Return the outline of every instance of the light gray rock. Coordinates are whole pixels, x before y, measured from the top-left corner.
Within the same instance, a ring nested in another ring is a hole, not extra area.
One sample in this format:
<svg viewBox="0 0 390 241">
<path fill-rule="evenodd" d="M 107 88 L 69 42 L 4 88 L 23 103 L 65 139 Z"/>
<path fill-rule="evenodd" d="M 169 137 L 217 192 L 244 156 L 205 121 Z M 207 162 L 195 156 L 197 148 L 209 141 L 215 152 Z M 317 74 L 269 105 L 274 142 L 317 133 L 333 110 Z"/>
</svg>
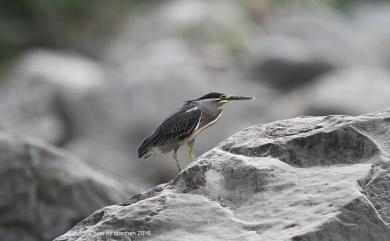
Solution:
<svg viewBox="0 0 390 241">
<path fill-rule="evenodd" d="M 387 36 L 372 33 L 374 29 L 363 24 L 351 17 L 322 9 L 315 8 L 299 9 L 289 6 L 274 13 L 265 19 L 265 32 L 254 40 L 250 50 L 252 71 L 259 81 L 264 81 L 284 91 L 300 87 L 311 82 L 323 74 L 335 69 L 356 66 L 388 66 L 386 51 L 380 46 L 388 44 Z M 382 25 L 388 26 L 384 21 Z"/>
<path fill-rule="evenodd" d="M 375 3 L 373 2 L 357 2 L 349 11 L 349 12 L 355 23 L 358 27 L 366 32 L 366 36 L 372 39 L 375 39 L 376 44 L 374 50 L 377 56 L 381 58 L 387 68 L 390 66 L 390 30 L 388 27 L 390 23 L 390 8 L 388 3 L 379 1 Z"/>
<path fill-rule="evenodd" d="M 211 151 L 207 152 L 168 183 L 160 185 L 145 193 L 138 194 L 126 202 L 100 209 L 55 241 L 107 240 L 111 239 L 130 240 L 225 240 L 330 241 L 386 241 L 390 236 L 389 216 L 390 204 L 389 188 L 390 164 L 390 109 L 382 112 L 355 117 L 348 116 L 302 117 L 247 128 L 224 141 Z"/>
<path fill-rule="evenodd" d="M 323 76 L 311 85 L 307 86 L 301 90 L 302 96 L 305 96 L 305 109 L 303 114 L 308 115 L 340 114 L 341 113 L 354 115 L 372 112 L 390 107 L 390 73 L 387 69 L 363 67 L 355 67 L 333 72 Z"/>
<path fill-rule="evenodd" d="M 56 51 L 52 51 L 41 49 L 36 49 L 28 52 L 20 58 L 13 69 L 6 78 L 6 83 L 2 84 L 0 91 L 0 110 L 2 113 L 0 120 L 0 128 L 7 131 L 17 133 L 24 136 L 31 136 L 40 138 L 54 144 L 60 144 L 65 142 L 73 135 L 70 117 L 64 111 L 64 99 L 71 99 L 81 95 L 101 85 L 103 82 L 104 75 L 99 65 L 93 61 L 79 55 Z"/>
<path fill-rule="evenodd" d="M 106 60 L 115 65 L 122 65 L 127 62 L 139 57 L 138 53 L 145 47 L 147 48 L 151 45 L 157 44 L 161 41 L 169 39 L 180 39 L 191 45 L 192 48 L 199 53 L 202 58 L 203 63 L 208 67 L 214 69 L 223 69 L 234 66 L 234 58 L 239 56 L 247 51 L 249 40 L 253 34 L 257 31 L 252 20 L 247 14 L 238 2 L 230 0 L 215 0 L 211 1 L 203 0 L 173 0 L 162 3 L 150 4 L 148 11 L 140 13 L 135 13 L 129 17 L 128 21 L 124 23 L 122 28 L 106 50 L 104 55 Z M 176 53 L 168 54 L 163 57 L 169 58 L 174 57 Z M 145 31 L 145 29 L 152 29 L 155 31 Z"/>
<path fill-rule="evenodd" d="M 125 200 L 127 195 L 131 195 L 139 190 L 125 185 L 98 170 L 90 167 L 74 157 L 39 140 L 30 138 L 23 138 L 12 134 L 0 133 L 0 192 L 1 196 L 0 205 L 1 214 L 0 221 L 0 239 L 10 241 L 25 240 L 38 241 L 51 240 L 80 221 L 92 212 L 98 208 Z"/>
<path fill-rule="evenodd" d="M 115 140 L 116 135 L 123 132 L 123 122 L 119 125 L 120 120 L 128 121 L 120 115 L 127 106 L 125 102 L 118 108 L 111 108 L 118 105 L 115 103 L 117 93 L 105 85 L 104 68 L 98 63 L 79 54 L 43 49 L 34 49 L 21 56 L 14 68 L 9 74 L 5 83 L 0 87 L 0 109 L 3 114 L 0 120 L 0 129 L 25 136 L 37 137 L 57 146 L 64 147 L 84 160 L 89 161 L 91 165 L 100 167 L 115 175 L 121 174 L 122 178 L 130 183 L 138 178 L 129 179 L 124 177 L 134 177 L 135 170 L 126 151 L 120 150 L 121 139 Z M 127 92 L 122 92 L 122 97 L 126 96 Z"/>
<path fill-rule="evenodd" d="M 91 59 L 89 59 L 82 55 L 75 52 L 65 52 L 43 49 L 34 49 L 31 50 L 21 57 L 14 72 L 14 77 L 16 80 L 28 81 L 32 81 L 35 79 L 41 79 L 47 82 L 59 85 L 68 88 L 80 90 L 90 89 L 96 86 L 100 86 L 104 81 L 104 76 L 101 65 Z"/>
<path fill-rule="evenodd" d="M 293 37 L 278 35 L 261 37 L 258 43 L 253 46 L 252 55 L 250 63 L 252 65 L 251 70 L 256 78 L 284 91 L 286 91 L 303 86 L 322 74 L 327 72 L 337 67 L 337 63 L 327 59 L 317 53 L 319 48 L 316 45 L 312 46 L 304 41 Z"/>
<path fill-rule="evenodd" d="M 283 112 L 284 117 L 289 117 L 303 115 L 323 115 L 338 114 L 359 115 L 365 113 L 373 112 L 390 107 L 390 72 L 385 69 L 363 66 L 359 67 L 349 68 L 330 72 L 322 76 L 310 84 L 302 88 L 292 92 L 276 101 L 273 107 L 269 109 L 268 116 L 278 118 Z"/>
<path fill-rule="evenodd" d="M 51 143 L 56 144 L 63 142 L 67 139 L 67 125 L 61 117 L 61 113 L 58 100 L 58 93 L 52 85 L 48 85 L 46 81 L 37 79 L 25 82 L 12 79 L 0 88 L 0 110 L 2 114 L 0 121 L 0 129 L 22 135 L 35 137 L 43 139 Z"/>
</svg>

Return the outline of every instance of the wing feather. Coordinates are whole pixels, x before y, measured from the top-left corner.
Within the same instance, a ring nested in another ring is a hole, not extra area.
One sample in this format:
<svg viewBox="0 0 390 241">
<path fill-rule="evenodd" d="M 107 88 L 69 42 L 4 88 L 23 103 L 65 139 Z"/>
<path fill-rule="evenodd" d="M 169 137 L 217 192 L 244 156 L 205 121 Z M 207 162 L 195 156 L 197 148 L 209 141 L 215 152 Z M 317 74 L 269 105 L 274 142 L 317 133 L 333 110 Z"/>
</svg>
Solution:
<svg viewBox="0 0 390 241">
<path fill-rule="evenodd" d="M 150 141 L 156 146 L 161 145 L 165 145 L 177 142 L 182 140 L 191 135 L 198 125 L 200 121 L 202 113 L 198 108 L 193 108 L 188 110 L 183 110 L 175 113 L 171 116 L 166 119 L 155 131 L 150 137 Z"/>
</svg>

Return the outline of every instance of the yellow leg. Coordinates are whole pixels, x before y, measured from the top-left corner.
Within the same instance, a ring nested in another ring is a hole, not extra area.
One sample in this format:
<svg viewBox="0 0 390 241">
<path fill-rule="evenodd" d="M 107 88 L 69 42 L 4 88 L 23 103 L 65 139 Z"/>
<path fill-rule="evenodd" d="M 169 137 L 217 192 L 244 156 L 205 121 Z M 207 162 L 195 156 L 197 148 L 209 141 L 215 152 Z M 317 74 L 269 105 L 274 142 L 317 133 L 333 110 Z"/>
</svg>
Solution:
<svg viewBox="0 0 390 241">
<path fill-rule="evenodd" d="M 179 146 L 175 147 L 175 148 L 173 152 L 173 156 L 177 164 L 177 165 L 179 172 L 181 172 L 181 168 L 177 157 L 177 152 L 179 148 Z"/>
<path fill-rule="evenodd" d="M 190 160 L 194 160 L 195 158 L 193 154 L 192 153 L 193 146 L 195 141 L 195 138 L 187 144 L 189 148 L 188 153 L 189 158 Z"/>
</svg>

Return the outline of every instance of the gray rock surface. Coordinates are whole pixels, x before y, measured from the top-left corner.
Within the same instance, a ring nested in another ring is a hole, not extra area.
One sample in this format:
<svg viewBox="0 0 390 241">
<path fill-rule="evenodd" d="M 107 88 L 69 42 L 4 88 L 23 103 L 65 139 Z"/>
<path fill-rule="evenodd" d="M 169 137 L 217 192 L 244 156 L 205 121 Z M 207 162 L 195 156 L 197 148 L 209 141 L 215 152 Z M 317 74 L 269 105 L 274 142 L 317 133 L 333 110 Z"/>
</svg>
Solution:
<svg viewBox="0 0 390 241">
<path fill-rule="evenodd" d="M 60 237 L 55 241 L 110 240 L 209 240 L 304 241 L 387 241 L 390 236 L 390 227 L 388 223 L 390 216 L 390 140 L 390 109 L 385 111 L 356 117 L 347 116 L 301 117 L 250 127 L 232 136 L 202 156 L 168 183 L 158 186 L 147 192 L 136 195 L 125 203 L 109 206 L 99 210 Z"/>
<path fill-rule="evenodd" d="M 80 160 L 37 139 L 20 137 L 13 134 L 1 133 L 0 138 L 0 214 L 0 239 L 10 241 L 40 241 L 51 240 L 79 222 L 95 210 L 101 207 L 126 200 L 126 196 L 133 194 L 139 190 L 121 183 L 115 179 L 85 164 Z"/>
</svg>

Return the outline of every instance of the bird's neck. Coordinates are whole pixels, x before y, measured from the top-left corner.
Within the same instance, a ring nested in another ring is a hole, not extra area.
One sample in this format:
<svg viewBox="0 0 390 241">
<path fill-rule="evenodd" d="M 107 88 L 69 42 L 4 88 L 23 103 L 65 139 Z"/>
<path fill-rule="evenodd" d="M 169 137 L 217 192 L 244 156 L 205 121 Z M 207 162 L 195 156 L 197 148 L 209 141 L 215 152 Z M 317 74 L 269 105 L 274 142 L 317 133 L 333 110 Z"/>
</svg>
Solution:
<svg viewBox="0 0 390 241">
<path fill-rule="evenodd" d="M 222 111 L 222 107 L 220 106 L 214 106 L 210 107 L 203 107 L 202 110 L 204 117 L 208 118 L 208 119 L 212 120 L 216 118 L 220 115 Z"/>
</svg>

